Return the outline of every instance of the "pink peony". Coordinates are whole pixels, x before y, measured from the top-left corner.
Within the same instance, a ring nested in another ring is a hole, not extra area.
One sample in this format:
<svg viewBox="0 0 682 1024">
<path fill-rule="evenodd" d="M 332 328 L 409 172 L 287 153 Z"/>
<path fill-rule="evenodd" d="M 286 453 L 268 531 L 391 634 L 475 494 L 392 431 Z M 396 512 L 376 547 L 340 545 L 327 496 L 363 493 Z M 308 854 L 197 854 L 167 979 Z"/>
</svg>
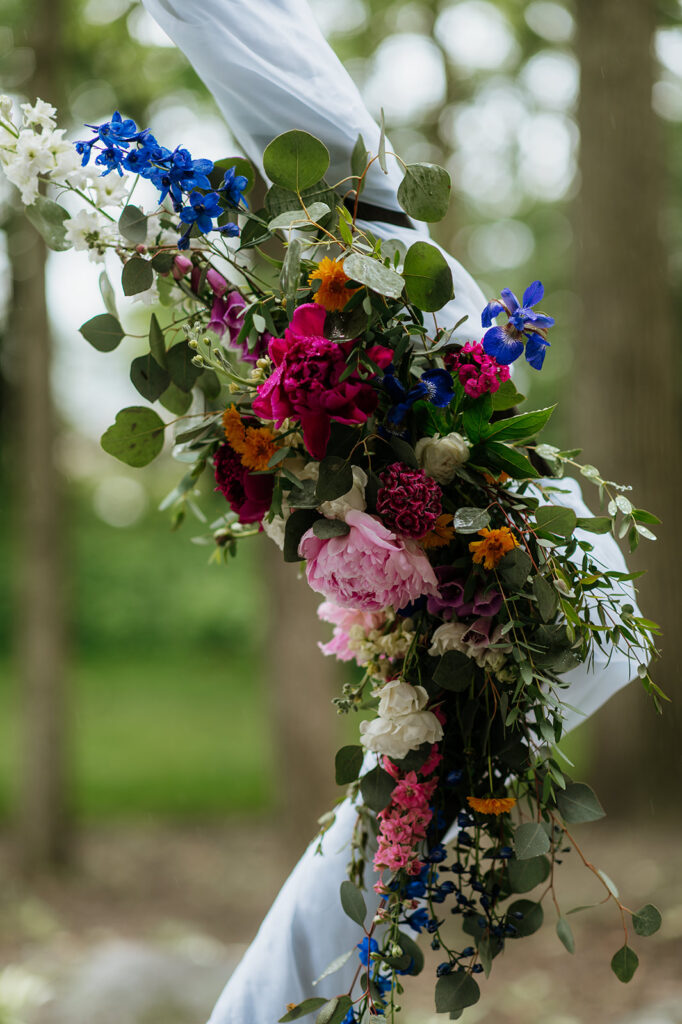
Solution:
<svg viewBox="0 0 682 1024">
<path fill-rule="evenodd" d="M 346 522 L 350 529 L 348 534 L 328 539 L 319 539 L 310 528 L 303 536 L 299 546 L 300 557 L 307 559 L 307 578 L 312 589 L 323 594 L 340 606 L 368 611 L 378 611 L 390 607 L 397 610 L 425 595 L 437 594 L 436 576 L 428 559 L 415 541 L 399 539 L 375 518 L 363 512 L 352 510 L 346 514 Z"/>
<path fill-rule="evenodd" d="M 338 659 L 344 661 L 352 660 L 357 657 L 348 647 L 349 632 L 352 626 L 359 626 L 367 633 L 383 624 L 386 616 L 378 613 L 355 610 L 341 607 L 330 601 L 324 601 L 317 609 L 318 618 L 335 626 L 332 640 L 325 644 L 318 643 L 320 650 L 326 655 L 333 655 Z"/>
<path fill-rule="evenodd" d="M 272 338 L 269 344 L 269 354 L 275 366 L 273 374 L 258 387 L 258 396 L 253 403 L 253 411 L 263 419 L 274 420 L 278 427 L 287 417 L 300 420 L 306 446 L 313 458 L 322 459 L 326 452 L 332 420 L 348 424 L 364 423 L 376 407 L 378 399 L 373 387 L 354 373 L 341 382 L 340 378 L 346 369 L 346 359 L 355 342 L 351 340 L 340 345 L 324 336 L 326 310 L 317 303 L 298 306 L 282 339 Z M 370 359 L 382 369 L 391 362 L 393 351 L 381 346 L 372 346 L 367 353 Z"/>
<path fill-rule="evenodd" d="M 242 523 L 259 522 L 269 510 L 272 500 L 274 482 L 272 476 L 267 474 L 251 474 L 241 463 L 239 455 L 227 444 L 221 444 L 216 452 L 213 459 L 217 490 L 222 493 Z"/>
</svg>

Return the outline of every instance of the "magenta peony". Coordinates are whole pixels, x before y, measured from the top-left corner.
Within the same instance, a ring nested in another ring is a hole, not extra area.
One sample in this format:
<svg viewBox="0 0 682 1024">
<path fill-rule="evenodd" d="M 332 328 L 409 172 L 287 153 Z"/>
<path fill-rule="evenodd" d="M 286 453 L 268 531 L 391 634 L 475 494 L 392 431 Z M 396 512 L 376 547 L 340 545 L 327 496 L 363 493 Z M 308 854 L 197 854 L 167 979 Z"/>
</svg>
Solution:
<svg viewBox="0 0 682 1024">
<path fill-rule="evenodd" d="M 339 606 L 369 611 L 378 611 L 391 607 L 397 610 L 425 595 L 437 594 L 436 577 L 428 559 L 415 541 L 399 539 L 375 518 L 363 512 L 351 510 L 345 518 L 350 530 L 348 534 L 330 539 L 318 539 L 310 528 L 303 536 L 299 546 L 300 557 L 307 559 L 307 578 L 312 589 L 323 594 Z"/>
<path fill-rule="evenodd" d="M 269 354 L 275 366 L 273 374 L 258 387 L 258 396 L 253 403 L 253 411 L 259 417 L 275 421 L 277 427 L 287 418 L 300 420 L 306 447 L 314 458 L 321 459 L 325 456 L 332 420 L 348 424 L 364 423 L 377 406 L 377 394 L 373 387 L 354 373 L 341 382 L 340 378 L 346 369 L 346 359 L 355 342 L 351 341 L 339 344 L 325 337 L 323 333 L 326 315 L 325 309 L 318 304 L 311 303 L 298 306 L 282 339 L 272 338 L 269 344 Z M 368 357 L 383 370 L 390 363 L 393 354 L 390 349 L 377 345 L 368 349 Z"/>
</svg>

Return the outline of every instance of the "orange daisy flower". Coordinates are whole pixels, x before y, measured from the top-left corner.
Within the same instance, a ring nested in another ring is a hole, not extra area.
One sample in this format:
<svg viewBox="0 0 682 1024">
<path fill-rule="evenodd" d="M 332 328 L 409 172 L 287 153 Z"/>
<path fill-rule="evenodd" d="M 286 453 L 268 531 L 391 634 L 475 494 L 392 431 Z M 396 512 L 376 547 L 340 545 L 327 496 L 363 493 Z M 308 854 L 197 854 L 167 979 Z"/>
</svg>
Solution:
<svg viewBox="0 0 682 1024">
<path fill-rule="evenodd" d="M 225 437 L 229 445 L 236 451 L 240 453 L 243 449 L 246 431 L 240 413 L 233 403 L 223 412 L 222 421 Z"/>
<path fill-rule="evenodd" d="M 348 289 L 345 284 L 350 280 L 344 271 L 342 263 L 325 257 L 317 265 L 316 269 L 310 273 L 307 283 L 311 284 L 316 280 L 320 280 L 320 285 L 314 295 L 314 301 L 329 311 L 338 311 L 343 309 L 351 295 L 358 289 Z"/>
<path fill-rule="evenodd" d="M 452 515 L 446 513 L 439 516 L 433 529 L 426 534 L 421 540 L 420 543 L 425 550 L 436 549 L 446 546 L 454 539 L 455 532 Z"/>
<path fill-rule="evenodd" d="M 275 436 L 268 427 L 256 428 L 250 427 L 246 429 L 245 438 L 241 452 L 241 462 L 244 467 L 253 471 L 262 471 L 268 469 L 268 464 L 278 447 L 275 442 Z"/>
<path fill-rule="evenodd" d="M 516 803 L 516 798 L 480 798 L 471 796 L 467 796 L 467 801 L 470 807 L 475 811 L 482 814 L 497 815 L 509 813 Z"/>
<path fill-rule="evenodd" d="M 508 527 L 504 526 L 497 529 L 485 528 L 477 532 L 484 540 L 470 542 L 469 549 L 473 554 L 473 563 L 483 563 L 485 568 L 489 570 L 495 568 L 506 554 L 514 548 L 519 546 L 519 542 Z"/>
<path fill-rule="evenodd" d="M 509 476 L 504 470 L 496 477 L 489 473 L 484 471 L 483 475 L 486 481 L 487 482 L 492 485 L 495 484 L 502 484 L 511 478 Z"/>
</svg>

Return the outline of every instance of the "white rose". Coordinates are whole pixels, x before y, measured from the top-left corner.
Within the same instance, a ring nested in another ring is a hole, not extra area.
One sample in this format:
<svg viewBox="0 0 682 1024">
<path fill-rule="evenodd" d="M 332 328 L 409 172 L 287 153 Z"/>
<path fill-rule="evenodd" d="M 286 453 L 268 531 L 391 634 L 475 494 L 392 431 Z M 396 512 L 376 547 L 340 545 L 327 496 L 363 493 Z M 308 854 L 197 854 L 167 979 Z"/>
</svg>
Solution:
<svg viewBox="0 0 682 1024">
<path fill-rule="evenodd" d="M 387 719 L 379 717 L 370 722 L 360 723 L 361 743 L 367 749 L 399 760 L 405 757 L 410 750 L 417 749 L 424 743 L 432 744 L 442 739 L 443 733 L 441 724 L 432 712 L 422 710 L 399 716 L 395 719 Z"/>
<path fill-rule="evenodd" d="M 466 439 L 458 433 L 454 432 L 442 437 L 438 435 L 419 439 L 415 447 L 415 452 L 420 465 L 426 474 L 441 484 L 446 484 L 452 481 L 456 472 L 469 458 L 469 449 Z"/>
<path fill-rule="evenodd" d="M 383 718 L 392 719 L 423 709 L 428 701 L 428 694 L 423 687 L 410 684 L 398 679 L 390 681 L 374 693 L 380 697 L 378 715 Z"/>
<path fill-rule="evenodd" d="M 366 508 L 365 491 L 368 481 L 367 475 L 361 467 L 354 465 L 352 467 L 353 484 L 350 490 L 343 495 L 335 499 L 322 502 L 318 510 L 327 518 L 335 518 L 344 520 L 347 513 L 352 510 L 364 512 Z"/>
<path fill-rule="evenodd" d="M 432 643 L 428 653 L 431 655 L 442 655 L 449 651 L 459 651 L 470 656 L 470 646 L 462 640 L 463 636 L 467 633 L 469 628 L 466 624 L 458 622 L 449 622 L 437 628 L 432 637 Z"/>
</svg>

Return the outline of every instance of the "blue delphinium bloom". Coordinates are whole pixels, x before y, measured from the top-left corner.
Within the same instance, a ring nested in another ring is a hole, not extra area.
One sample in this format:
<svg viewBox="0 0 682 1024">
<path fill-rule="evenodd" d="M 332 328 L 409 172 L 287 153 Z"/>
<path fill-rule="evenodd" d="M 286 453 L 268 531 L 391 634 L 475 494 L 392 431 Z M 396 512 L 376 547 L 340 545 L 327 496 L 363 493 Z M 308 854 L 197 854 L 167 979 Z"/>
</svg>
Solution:
<svg viewBox="0 0 682 1024">
<path fill-rule="evenodd" d="M 411 913 L 410 915 L 406 916 L 406 921 L 414 931 L 421 933 L 422 929 L 428 926 L 429 916 L 427 909 L 423 907 L 421 907 Z"/>
<path fill-rule="evenodd" d="M 95 130 L 101 140 L 107 144 L 114 142 L 126 144 L 141 137 L 145 132 L 138 131 L 135 121 L 129 118 L 123 119 L 119 111 L 115 111 L 110 121 L 101 124 L 97 126 L 91 125 L 87 125 Z"/>
<path fill-rule="evenodd" d="M 222 185 L 218 191 L 223 194 L 232 207 L 238 208 L 241 202 L 248 206 L 244 198 L 243 193 L 248 184 L 247 176 L 236 174 L 236 165 L 226 170 Z"/>
<path fill-rule="evenodd" d="M 393 407 L 388 414 L 387 419 L 390 424 L 396 425 L 401 423 L 408 411 L 418 400 L 423 399 L 441 408 L 448 407 L 454 395 L 454 389 L 452 377 L 448 370 L 440 369 L 434 369 L 425 371 L 417 383 L 408 391 L 395 376 L 392 363 L 386 370 L 382 383 L 393 403 Z"/>
<path fill-rule="evenodd" d="M 371 939 L 365 936 L 360 943 L 357 944 L 359 960 L 363 966 L 369 966 L 369 953 L 378 951 L 378 942 L 372 938 Z"/>
<path fill-rule="evenodd" d="M 512 364 L 525 351 L 526 360 L 534 368 L 540 370 L 543 364 L 546 349 L 550 343 L 546 340 L 546 331 L 555 324 L 554 319 L 540 312 L 534 311 L 533 307 L 543 298 L 544 289 L 540 281 L 535 281 L 524 292 L 522 305 L 510 289 L 501 290 L 501 300 L 491 300 L 482 312 L 481 321 L 483 327 L 488 328 L 483 338 L 483 347 L 485 352 L 504 365 Z M 509 321 L 503 326 L 492 326 L 493 321 L 501 312 L 506 312 Z"/>
<path fill-rule="evenodd" d="M 180 218 L 182 222 L 191 225 L 195 223 L 201 232 L 205 234 L 211 231 L 213 227 L 213 222 L 222 212 L 219 202 L 219 195 L 215 192 L 208 192 L 204 194 L 195 190 L 189 196 L 190 205 L 184 207 L 180 212 Z"/>
<path fill-rule="evenodd" d="M 353 1009 L 351 1008 L 343 1019 L 341 1024 L 356 1024 L 357 1019 Z"/>
<path fill-rule="evenodd" d="M 102 176 L 106 176 L 113 171 L 117 170 L 119 175 L 123 176 L 122 165 L 123 161 L 126 155 L 126 150 L 120 148 L 112 145 L 100 150 L 94 164 L 105 167 L 105 170 L 101 172 Z"/>
</svg>

